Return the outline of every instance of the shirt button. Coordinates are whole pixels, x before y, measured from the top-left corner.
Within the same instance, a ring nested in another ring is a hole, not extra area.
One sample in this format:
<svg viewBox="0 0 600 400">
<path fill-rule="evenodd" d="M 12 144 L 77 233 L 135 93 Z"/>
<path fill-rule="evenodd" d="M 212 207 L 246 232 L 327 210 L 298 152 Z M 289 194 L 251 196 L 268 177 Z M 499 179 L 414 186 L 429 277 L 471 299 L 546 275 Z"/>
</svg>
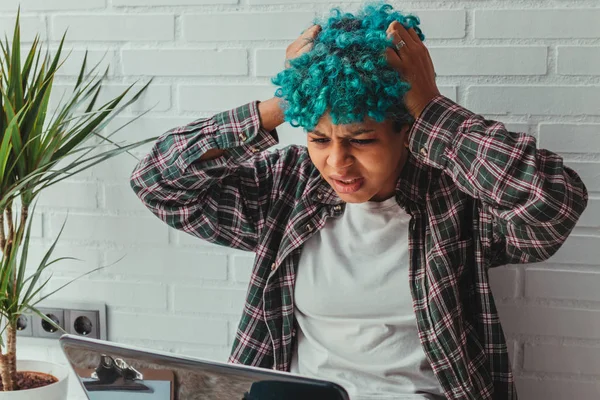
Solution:
<svg viewBox="0 0 600 400">
<path fill-rule="evenodd" d="M 421 148 L 420 152 L 423 156 L 427 156 L 428 153 L 426 148 L 422 147 L 424 148 Z"/>
<path fill-rule="evenodd" d="M 276 263 L 273 263 L 271 267 L 271 271 L 275 271 L 276 269 Z"/>
<path fill-rule="evenodd" d="M 312 230 L 313 229 L 311 224 L 307 224 L 305 228 L 307 232 L 311 232 Z"/>
<path fill-rule="evenodd" d="M 239 136 L 240 140 L 245 141 L 246 141 L 247 137 L 244 133 L 241 133 Z"/>
<path fill-rule="evenodd" d="M 296 329 L 293 329 L 292 332 L 292 336 L 295 337 L 297 333 L 296 334 Z"/>
<path fill-rule="evenodd" d="M 323 199 L 323 195 L 319 193 L 317 196 L 318 199 L 321 200 Z"/>
<path fill-rule="evenodd" d="M 336 205 L 335 207 L 334 205 L 334 209 L 335 211 L 339 211 L 341 210 L 341 206 L 340 205 Z"/>
<path fill-rule="evenodd" d="M 258 152 L 258 149 L 254 147 L 252 147 L 250 148 L 251 152 L 256 153 Z"/>
</svg>

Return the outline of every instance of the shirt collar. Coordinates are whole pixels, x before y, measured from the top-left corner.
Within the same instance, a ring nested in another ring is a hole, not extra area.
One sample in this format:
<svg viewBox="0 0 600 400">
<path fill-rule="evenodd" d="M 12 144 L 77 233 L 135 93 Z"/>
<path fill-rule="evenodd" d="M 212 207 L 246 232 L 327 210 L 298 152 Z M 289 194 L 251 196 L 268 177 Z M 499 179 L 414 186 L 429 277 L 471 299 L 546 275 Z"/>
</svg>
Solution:
<svg viewBox="0 0 600 400">
<path fill-rule="evenodd" d="M 416 203 L 424 204 L 429 185 L 432 180 L 434 174 L 436 173 L 433 168 L 426 165 L 409 152 L 408 158 L 396 184 L 396 199 L 402 203 L 406 200 Z M 317 203 L 328 204 L 338 204 L 343 203 L 335 191 L 326 181 L 321 175 L 319 178 L 315 188 L 310 195 L 311 200 Z"/>
</svg>

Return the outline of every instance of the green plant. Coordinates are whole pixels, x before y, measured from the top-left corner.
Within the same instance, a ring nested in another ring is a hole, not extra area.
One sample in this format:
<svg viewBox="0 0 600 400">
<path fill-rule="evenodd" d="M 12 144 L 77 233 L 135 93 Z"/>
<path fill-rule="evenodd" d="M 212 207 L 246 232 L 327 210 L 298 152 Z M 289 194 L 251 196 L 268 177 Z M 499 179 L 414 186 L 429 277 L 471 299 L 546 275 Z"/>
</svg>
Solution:
<svg viewBox="0 0 600 400">
<path fill-rule="evenodd" d="M 54 323 L 36 309 L 36 304 L 56 292 L 41 295 L 49 279 L 44 273 L 50 265 L 65 258 L 50 260 L 60 233 L 32 274 L 26 277 L 26 269 L 34 201 L 43 190 L 86 169 L 156 138 L 123 145 L 113 142 L 110 138 L 116 131 L 106 135 L 102 134 L 108 123 L 121 111 L 139 98 L 151 82 L 134 92 L 132 84 L 120 95 L 100 106 L 96 106 L 108 69 L 102 74 L 97 72 L 98 64 L 86 72 L 87 52 L 72 93 L 60 103 L 51 115 L 49 105 L 55 74 L 62 64 L 60 59 L 66 32 L 54 56 L 47 51 L 43 55 L 38 35 L 25 59 L 21 59 L 20 25 L 18 12 L 12 42 L 0 40 L 0 72 L 0 131 L 2 135 L 0 142 L 0 249 L 2 256 L 0 263 L 0 325 L 4 339 L 0 339 L 0 370 L 4 390 L 16 390 L 16 329 L 19 316 L 26 312 L 36 313 L 49 322 Z"/>
</svg>

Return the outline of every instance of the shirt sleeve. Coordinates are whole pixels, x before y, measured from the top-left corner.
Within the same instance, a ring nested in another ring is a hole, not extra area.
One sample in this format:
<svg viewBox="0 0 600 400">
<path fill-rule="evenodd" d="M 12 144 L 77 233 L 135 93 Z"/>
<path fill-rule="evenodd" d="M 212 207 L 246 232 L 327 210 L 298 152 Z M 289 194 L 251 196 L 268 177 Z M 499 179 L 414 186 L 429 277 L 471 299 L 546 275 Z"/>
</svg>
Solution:
<svg viewBox="0 0 600 400">
<path fill-rule="evenodd" d="M 283 151 L 269 152 L 263 151 L 279 142 L 276 130 L 269 132 L 261 128 L 256 101 L 231 110 L 214 115 L 171 130 L 160 136 L 149 153 L 141 160 L 132 173 L 130 180 L 131 187 L 146 207 L 155 215 L 172 227 L 214 243 L 247 251 L 254 251 L 264 223 L 266 214 L 275 196 L 278 174 L 284 168 Z M 212 148 L 226 150 L 224 156 L 208 161 L 200 161 L 200 157 Z"/>
<path fill-rule="evenodd" d="M 443 170 L 450 175 L 459 189 L 480 201 L 493 218 L 494 234 L 500 237 L 501 249 L 494 249 L 497 264 L 538 262 L 549 258 L 557 251 L 567 238 L 587 205 L 588 195 L 585 185 L 574 171 L 563 165 L 563 158 L 549 150 L 538 149 L 535 137 L 522 133 L 509 132 L 502 123 L 486 119 L 471 112 L 443 96 L 439 96 L 432 100 L 415 122 L 410 134 L 410 150 L 424 163 Z"/>
</svg>

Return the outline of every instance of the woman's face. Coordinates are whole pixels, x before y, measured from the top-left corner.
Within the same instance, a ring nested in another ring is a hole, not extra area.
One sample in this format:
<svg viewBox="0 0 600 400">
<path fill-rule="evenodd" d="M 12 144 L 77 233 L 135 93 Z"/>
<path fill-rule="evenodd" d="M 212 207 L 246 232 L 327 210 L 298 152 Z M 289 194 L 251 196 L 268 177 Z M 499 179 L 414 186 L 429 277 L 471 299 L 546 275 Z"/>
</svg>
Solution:
<svg viewBox="0 0 600 400">
<path fill-rule="evenodd" d="M 323 177 L 336 192 L 343 201 L 349 203 L 360 203 L 368 201 L 382 201 L 393 196 L 395 191 L 396 182 L 408 156 L 408 150 L 405 145 L 409 129 L 408 125 L 403 126 L 400 132 L 393 130 L 393 121 L 386 121 L 378 123 L 368 117 L 364 122 L 344 125 L 334 125 L 331 121 L 329 114 L 325 114 L 314 129 L 308 132 L 307 145 L 310 158 Z"/>
</svg>

